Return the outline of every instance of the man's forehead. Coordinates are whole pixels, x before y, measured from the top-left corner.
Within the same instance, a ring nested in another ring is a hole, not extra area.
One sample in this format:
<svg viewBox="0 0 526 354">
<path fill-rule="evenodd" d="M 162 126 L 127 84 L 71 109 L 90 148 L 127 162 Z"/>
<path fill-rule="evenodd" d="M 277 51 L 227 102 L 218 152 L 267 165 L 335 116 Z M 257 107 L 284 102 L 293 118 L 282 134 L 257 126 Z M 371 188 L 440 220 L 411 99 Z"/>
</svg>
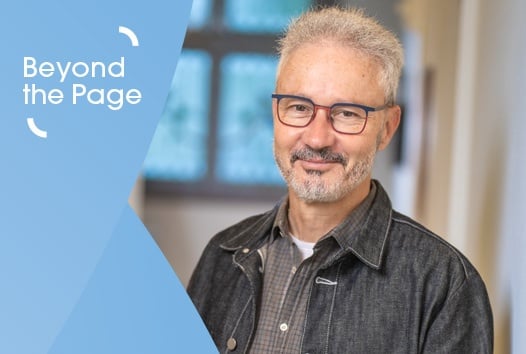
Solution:
<svg viewBox="0 0 526 354">
<path fill-rule="evenodd" d="M 307 43 L 296 48 L 285 56 L 281 58 L 276 76 L 278 86 L 280 81 L 291 76 L 294 80 L 305 76 L 317 81 L 325 78 L 316 76 L 328 75 L 333 79 L 358 78 L 377 79 L 381 69 L 380 65 L 375 58 L 356 49 L 351 47 L 336 43 L 324 44 L 319 45 L 311 43 Z"/>
<path fill-rule="evenodd" d="M 282 69 L 286 68 L 287 70 L 296 69 L 300 67 L 304 70 L 310 69 L 302 66 L 321 63 L 323 64 L 343 67 L 353 65 L 367 66 L 369 70 L 376 71 L 380 71 L 381 68 L 376 58 L 354 47 L 334 41 L 323 41 L 318 43 L 309 42 L 299 45 L 292 50 L 284 54 L 279 60 L 277 76 L 279 79 Z"/>
</svg>

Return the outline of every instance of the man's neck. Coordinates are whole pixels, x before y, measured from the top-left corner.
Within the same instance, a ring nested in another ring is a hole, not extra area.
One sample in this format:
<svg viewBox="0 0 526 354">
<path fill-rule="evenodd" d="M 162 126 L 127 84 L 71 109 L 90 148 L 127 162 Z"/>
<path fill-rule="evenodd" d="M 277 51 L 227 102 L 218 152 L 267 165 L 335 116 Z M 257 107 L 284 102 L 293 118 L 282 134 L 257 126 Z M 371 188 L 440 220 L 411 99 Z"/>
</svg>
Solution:
<svg viewBox="0 0 526 354">
<path fill-rule="evenodd" d="M 309 203 L 300 199 L 291 191 L 289 191 L 289 206 L 288 217 L 290 230 L 293 235 L 301 240 L 309 242 L 316 242 L 336 226 L 343 222 L 348 215 L 366 198 L 370 190 L 370 178 L 363 182 L 355 189 L 343 198 L 333 202 L 321 202 Z"/>
</svg>

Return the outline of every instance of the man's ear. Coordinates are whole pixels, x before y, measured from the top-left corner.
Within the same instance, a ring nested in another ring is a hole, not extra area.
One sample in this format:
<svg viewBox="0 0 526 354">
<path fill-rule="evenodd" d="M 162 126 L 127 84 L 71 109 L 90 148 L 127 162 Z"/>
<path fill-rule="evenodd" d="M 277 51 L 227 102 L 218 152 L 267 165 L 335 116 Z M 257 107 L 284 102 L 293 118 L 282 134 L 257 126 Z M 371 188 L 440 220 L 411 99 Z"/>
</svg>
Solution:
<svg viewBox="0 0 526 354">
<path fill-rule="evenodd" d="M 401 117 L 401 110 L 400 106 L 397 105 L 390 107 L 386 110 L 386 115 L 380 135 L 379 140 L 378 146 L 378 150 L 382 150 L 386 148 L 389 144 L 397 129 L 400 123 Z"/>
</svg>

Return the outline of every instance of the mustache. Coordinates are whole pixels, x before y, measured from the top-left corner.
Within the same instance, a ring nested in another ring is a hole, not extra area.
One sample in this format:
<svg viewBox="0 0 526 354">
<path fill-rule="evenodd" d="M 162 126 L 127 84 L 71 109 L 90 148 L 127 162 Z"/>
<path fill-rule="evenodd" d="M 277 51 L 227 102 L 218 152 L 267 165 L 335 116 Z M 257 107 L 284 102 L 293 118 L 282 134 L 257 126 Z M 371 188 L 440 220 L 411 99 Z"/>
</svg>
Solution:
<svg viewBox="0 0 526 354">
<path fill-rule="evenodd" d="M 343 154 L 333 152 L 328 148 L 314 149 L 307 146 L 293 151 L 290 160 L 291 164 L 298 160 L 312 160 L 310 159 L 320 160 L 324 162 L 339 163 L 343 165 L 347 165 L 347 160 Z"/>
</svg>

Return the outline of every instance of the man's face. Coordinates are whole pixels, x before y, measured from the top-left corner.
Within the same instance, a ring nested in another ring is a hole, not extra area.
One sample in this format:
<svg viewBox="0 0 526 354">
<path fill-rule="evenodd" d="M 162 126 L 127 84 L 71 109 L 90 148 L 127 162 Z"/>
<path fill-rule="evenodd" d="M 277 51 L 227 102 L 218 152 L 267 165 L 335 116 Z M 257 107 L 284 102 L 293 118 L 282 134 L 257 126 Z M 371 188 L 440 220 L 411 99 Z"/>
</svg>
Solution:
<svg viewBox="0 0 526 354">
<path fill-rule="evenodd" d="M 328 118 L 328 110 L 319 109 L 314 119 L 308 126 L 301 128 L 286 126 L 277 119 L 276 100 L 273 100 L 274 128 L 274 154 L 279 168 L 289 187 L 289 191 L 302 200 L 309 202 L 336 202 L 359 188 L 369 188 L 372 167 L 376 151 L 387 146 L 398 124 L 400 111 L 398 107 L 370 113 L 365 130 L 357 135 L 346 135 L 334 131 Z M 330 106 L 335 103 L 353 103 L 376 107 L 384 104 L 384 91 L 378 81 L 380 68 L 374 61 L 354 50 L 331 42 L 324 42 L 320 45 L 306 44 L 294 50 L 282 64 L 276 87 L 276 93 L 307 97 L 319 105 Z"/>
</svg>

